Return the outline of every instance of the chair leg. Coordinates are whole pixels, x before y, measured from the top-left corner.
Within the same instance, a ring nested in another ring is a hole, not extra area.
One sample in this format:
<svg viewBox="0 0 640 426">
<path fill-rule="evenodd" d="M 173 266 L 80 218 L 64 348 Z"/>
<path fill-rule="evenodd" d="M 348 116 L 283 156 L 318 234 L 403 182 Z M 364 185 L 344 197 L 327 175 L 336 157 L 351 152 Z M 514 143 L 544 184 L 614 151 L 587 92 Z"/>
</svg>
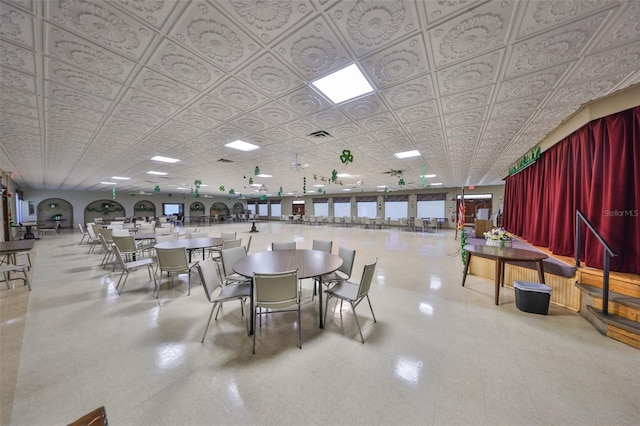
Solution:
<svg viewBox="0 0 640 426">
<path fill-rule="evenodd" d="M 376 319 L 370 300 L 368 293 L 367 295 L 366 295 L 369 306 L 373 317 L 374 322 L 377 322 Z"/>
<path fill-rule="evenodd" d="M 215 309 L 218 304 L 219 303 L 214 303 L 211 310 L 210 314 L 201 342 L 202 344 L 204 341 L 208 330 L 213 314 Z"/>
<path fill-rule="evenodd" d="M 118 291 L 118 295 L 121 295 L 122 292 L 125 284 L 128 277 L 128 271 L 125 269 L 123 269 L 123 271 L 116 286 L 116 290 Z M 120 288 L 121 283 L 123 276 L 125 276 L 126 273 L 126 276 L 123 282 L 122 283 L 122 287 Z"/>
<path fill-rule="evenodd" d="M 354 316 L 358 328 L 362 343 L 364 344 L 365 343 L 364 339 L 359 322 L 358 318 L 356 314 L 355 307 L 353 303 L 354 302 L 350 302 Z"/>
<path fill-rule="evenodd" d="M 300 300 L 298 300 L 298 319 L 299 339 L 299 348 L 302 349 L 302 330 L 301 317 Z"/>
</svg>

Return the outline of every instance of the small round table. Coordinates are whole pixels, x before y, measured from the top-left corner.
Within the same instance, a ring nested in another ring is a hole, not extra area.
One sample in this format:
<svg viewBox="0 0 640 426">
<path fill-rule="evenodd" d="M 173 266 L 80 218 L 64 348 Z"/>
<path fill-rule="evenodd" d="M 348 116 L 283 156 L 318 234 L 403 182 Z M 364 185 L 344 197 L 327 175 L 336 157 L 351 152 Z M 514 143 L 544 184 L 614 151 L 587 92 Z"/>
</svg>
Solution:
<svg viewBox="0 0 640 426">
<path fill-rule="evenodd" d="M 159 243 L 155 244 L 154 247 L 163 249 L 166 248 L 185 248 L 189 254 L 189 262 L 191 262 L 191 254 L 193 250 L 203 249 L 203 261 L 205 257 L 204 249 L 217 246 L 221 246 L 223 243 L 223 239 L 219 237 L 215 237 L 213 238 L 204 238 L 182 239 L 171 241 Z"/>
</svg>

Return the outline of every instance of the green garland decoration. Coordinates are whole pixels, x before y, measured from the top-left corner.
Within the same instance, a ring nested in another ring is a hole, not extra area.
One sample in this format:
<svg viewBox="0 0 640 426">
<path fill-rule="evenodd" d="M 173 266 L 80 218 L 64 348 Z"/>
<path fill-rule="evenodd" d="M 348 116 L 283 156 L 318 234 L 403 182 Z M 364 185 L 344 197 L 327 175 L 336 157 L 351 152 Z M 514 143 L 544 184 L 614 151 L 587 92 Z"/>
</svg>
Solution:
<svg viewBox="0 0 640 426">
<path fill-rule="evenodd" d="M 467 236 L 466 229 L 463 227 L 461 230 L 461 235 L 460 239 L 461 245 L 461 255 L 463 266 L 463 267 L 466 266 L 467 261 L 468 257 L 468 252 L 463 248 L 466 246 L 467 242 Z"/>
</svg>

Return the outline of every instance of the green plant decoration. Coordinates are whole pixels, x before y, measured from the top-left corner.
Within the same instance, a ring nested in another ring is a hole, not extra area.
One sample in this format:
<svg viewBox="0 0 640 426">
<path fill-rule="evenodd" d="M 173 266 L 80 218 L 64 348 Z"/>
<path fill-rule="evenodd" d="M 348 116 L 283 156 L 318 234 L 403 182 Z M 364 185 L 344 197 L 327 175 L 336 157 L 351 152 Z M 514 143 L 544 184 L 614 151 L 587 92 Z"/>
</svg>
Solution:
<svg viewBox="0 0 640 426">
<path fill-rule="evenodd" d="M 254 170 L 254 175 L 257 176 L 260 174 L 260 170 L 259 166 L 256 166 Z"/>
<path fill-rule="evenodd" d="M 340 159 L 343 164 L 347 164 L 351 162 L 353 162 L 353 155 L 352 155 L 350 150 L 346 149 L 342 151 L 342 156 L 341 154 Z"/>
<path fill-rule="evenodd" d="M 468 256 L 468 252 L 463 248 L 466 246 L 467 242 L 467 236 L 466 229 L 463 227 L 461 230 L 461 235 L 460 239 L 461 245 L 461 255 L 463 266 L 464 267 L 465 267 L 467 262 Z"/>
<path fill-rule="evenodd" d="M 333 169 L 331 173 L 331 182 L 336 182 L 337 178 L 337 174 L 338 174 L 337 170 Z"/>
</svg>

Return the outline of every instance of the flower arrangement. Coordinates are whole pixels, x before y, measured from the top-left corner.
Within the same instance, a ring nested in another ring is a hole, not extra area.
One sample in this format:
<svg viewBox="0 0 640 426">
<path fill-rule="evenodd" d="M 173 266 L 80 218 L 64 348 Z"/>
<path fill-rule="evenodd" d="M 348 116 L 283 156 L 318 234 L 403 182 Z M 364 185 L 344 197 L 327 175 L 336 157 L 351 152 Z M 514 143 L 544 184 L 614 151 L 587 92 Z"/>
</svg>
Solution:
<svg viewBox="0 0 640 426">
<path fill-rule="evenodd" d="M 489 231 L 483 234 L 486 240 L 509 241 L 511 241 L 514 235 L 508 232 L 504 228 L 500 227 L 501 228 L 493 228 Z"/>
</svg>

